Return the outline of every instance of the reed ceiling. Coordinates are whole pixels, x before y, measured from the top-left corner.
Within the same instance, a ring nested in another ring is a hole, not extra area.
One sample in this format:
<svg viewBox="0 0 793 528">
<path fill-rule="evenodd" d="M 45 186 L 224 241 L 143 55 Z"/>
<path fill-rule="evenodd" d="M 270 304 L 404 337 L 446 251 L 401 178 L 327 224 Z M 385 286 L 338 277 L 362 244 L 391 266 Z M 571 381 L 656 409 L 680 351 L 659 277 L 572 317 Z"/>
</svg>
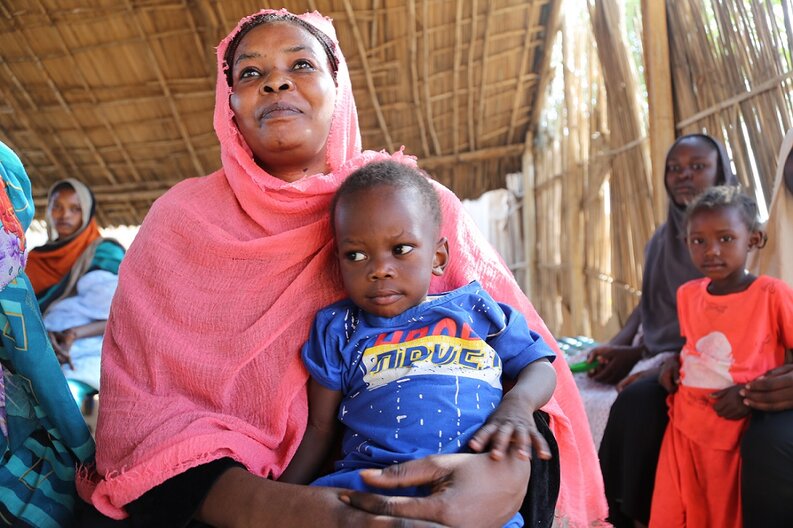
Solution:
<svg viewBox="0 0 793 528">
<path fill-rule="evenodd" d="M 242 17 L 263 7 L 284 7 L 296 13 L 316 9 L 333 19 L 351 71 L 365 148 L 394 150 L 405 144 L 407 152 L 418 156 L 424 168 L 463 197 L 471 197 L 502 185 L 505 173 L 519 170 L 525 133 L 538 112 L 534 110 L 548 61 L 549 22 L 554 25 L 559 0 L 294 0 L 274 4 L 237 0 L 94 0 L 0 0 L 0 139 L 16 150 L 26 165 L 40 212 L 50 183 L 65 177 L 76 177 L 91 185 L 100 200 L 99 220 L 103 225 L 138 224 L 154 199 L 181 179 L 206 174 L 219 168 L 219 147 L 212 127 L 215 75 L 214 47 Z"/>
</svg>

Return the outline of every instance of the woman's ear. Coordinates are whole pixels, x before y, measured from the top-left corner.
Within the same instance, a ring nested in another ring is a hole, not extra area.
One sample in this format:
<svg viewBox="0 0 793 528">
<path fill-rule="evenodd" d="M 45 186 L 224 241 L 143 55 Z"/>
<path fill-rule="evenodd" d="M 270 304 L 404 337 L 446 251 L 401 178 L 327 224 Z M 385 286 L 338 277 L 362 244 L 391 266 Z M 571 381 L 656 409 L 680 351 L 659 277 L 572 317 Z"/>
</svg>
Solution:
<svg viewBox="0 0 793 528">
<path fill-rule="evenodd" d="M 758 230 L 751 233 L 749 239 L 749 249 L 761 249 L 765 247 L 768 241 L 768 237 L 766 231 Z"/>
<path fill-rule="evenodd" d="M 434 254 L 433 263 L 432 274 L 436 276 L 442 276 L 449 260 L 448 241 L 445 237 L 441 237 L 436 244 L 435 256 Z"/>
</svg>

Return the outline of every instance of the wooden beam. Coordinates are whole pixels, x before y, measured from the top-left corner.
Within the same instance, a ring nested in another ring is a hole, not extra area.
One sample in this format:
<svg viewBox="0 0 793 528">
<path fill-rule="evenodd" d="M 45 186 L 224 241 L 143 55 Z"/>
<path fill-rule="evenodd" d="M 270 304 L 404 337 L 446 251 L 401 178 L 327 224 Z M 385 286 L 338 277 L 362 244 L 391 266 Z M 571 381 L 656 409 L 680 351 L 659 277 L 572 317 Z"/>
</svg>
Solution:
<svg viewBox="0 0 793 528">
<path fill-rule="evenodd" d="M 394 151 L 393 141 L 391 137 L 384 117 L 381 109 L 368 60 L 366 49 L 356 21 L 356 15 L 349 0 L 344 0 L 344 5 L 348 20 L 349 25 L 352 31 L 365 76 L 368 90 L 378 123 L 383 133 L 388 151 Z"/>
<path fill-rule="evenodd" d="M 60 27 L 49 16 L 44 5 L 38 0 L 39 9 L 50 21 L 58 37 L 58 43 L 65 55 L 69 58 L 72 65 L 72 70 L 85 91 L 90 97 L 93 111 L 93 115 L 97 116 L 104 128 L 109 134 L 120 151 L 128 169 L 135 180 L 141 180 L 141 177 L 127 150 L 116 132 L 115 127 L 110 124 L 104 111 L 98 107 L 98 98 L 87 81 L 80 68 L 76 59 L 70 50 L 63 37 Z M 78 128 L 83 136 L 90 137 L 84 127 L 81 124 Z M 74 120 L 72 105 L 68 105 L 68 111 Z M 103 167 L 112 175 L 112 171 L 109 166 L 105 163 Z M 32 50 L 26 40 L 26 46 L 32 53 Z M 111 182 L 116 183 L 112 178 Z"/>
<path fill-rule="evenodd" d="M 150 64 L 155 72 L 160 86 L 166 98 L 170 110 L 175 119 L 175 124 L 190 155 L 191 160 L 198 176 L 206 173 L 198 157 L 188 132 L 184 124 L 181 116 L 172 96 L 172 94 L 156 55 L 152 44 L 146 32 L 145 32 L 130 0 L 126 0 L 126 4 L 129 14 L 129 19 L 133 24 L 139 36 L 144 39 L 146 53 Z"/>
<path fill-rule="evenodd" d="M 517 84 L 513 101 L 512 110 L 509 128 L 507 135 L 507 144 L 512 143 L 518 116 L 518 111 L 523 94 L 523 81 L 527 67 L 529 57 L 529 53 L 532 48 L 533 39 L 530 30 L 531 22 L 534 18 L 535 13 L 538 6 L 538 2 L 533 2 L 526 8 L 525 17 L 526 30 L 524 38 L 524 43 L 519 65 L 519 72 L 516 80 Z"/>
<path fill-rule="evenodd" d="M 548 84 L 552 76 L 550 70 L 550 66 L 553 46 L 559 27 L 561 0 L 549 0 L 550 12 L 545 27 L 544 43 L 542 47 L 543 54 L 541 64 L 537 73 L 539 76 L 539 81 L 532 109 L 531 119 L 529 123 L 529 129 L 533 132 L 539 122 L 544 104 Z"/>
<path fill-rule="evenodd" d="M 476 133 L 477 141 L 481 143 L 482 130 L 484 123 L 484 116 L 486 99 L 485 96 L 485 90 L 487 82 L 487 67 L 490 35 L 494 8 L 494 0 L 488 0 L 483 41 L 480 69 L 481 74 L 479 96 L 479 109 L 476 121 Z"/>
<path fill-rule="evenodd" d="M 407 5 L 408 11 L 407 23 L 408 29 L 408 43 L 410 58 L 410 81 L 412 97 L 414 105 L 414 114 L 418 125 L 423 152 L 425 159 L 431 155 L 424 122 L 424 112 L 419 90 L 418 57 L 416 23 L 416 11 L 415 0 L 409 0 Z"/>
<path fill-rule="evenodd" d="M 667 23 L 666 2 L 658 0 L 641 0 L 642 23 L 644 43 L 645 78 L 648 95 L 648 107 L 650 150 L 653 190 L 653 207 L 656 224 L 660 225 L 666 219 L 667 201 L 664 183 L 664 169 L 667 150 L 675 138 L 675 123 Z"/>
<path fill-rule="evenodd" d="M 468 139 L 469 150 L 476 150 L 476 135 L 474 109 L 474 86 L 475 82 L 474 69 L 474 45 L 476 41 L 477 11 L 477 0 L 471 0 L 471 21 L 469 46 L 468 50 L 467 79 L 467 90 L 468 94 L 467 103 Z"/>
<path fill-rule="evenodd" d="M 452 93 L 453 101 L 452 105 L 453 111 L 452 121 L 453 147 L 453 153 L 457 154 L 460 148 L 459 129 L 459 106 L 458 106 L 460 65 L 462 56 L 462 0 L 456 0 L 455 27 L 454 51 L 453 58 L 453 86 Z"/>
<path fill-rule="evenodd" d="M 427 170 L 438 167 L 496 159 L 513 156 L 518 156 L 522 154 L 524 150 L 524 143 L 493 147 L 462 153 L 430 157 L 418 160 L 420 167 Z"/>
<path fill-rule="evenodd" d="M 423 0 L 423 9 L 422 42 L 424 63 L 423 64 L 423 76 L 422 83 L 424 87 L 425 105 L 425 111 L 430 137 L 432 139 L 435 155 L 441 155 L 441 147 L 434 125 L 432 103 L 430 95 L 430 87 L 431 83 L 430 68 L 429 31 L 428 26 L 430 17 L 428 0 Z"/>
</svg>

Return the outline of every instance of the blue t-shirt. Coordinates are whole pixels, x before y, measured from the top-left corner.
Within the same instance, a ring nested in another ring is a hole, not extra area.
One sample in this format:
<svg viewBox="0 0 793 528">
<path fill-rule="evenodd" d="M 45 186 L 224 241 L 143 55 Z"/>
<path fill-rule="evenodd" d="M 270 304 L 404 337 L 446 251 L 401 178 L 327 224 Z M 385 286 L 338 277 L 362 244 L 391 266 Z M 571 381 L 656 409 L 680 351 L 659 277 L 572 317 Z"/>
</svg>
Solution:
<svg viewBox="0 0 793 528">
<path fill-rule="evenodd" d="M 362 311 L 349 300 L 338 302 L 318 312 L 309 340 L 302 349 L 302 357 L 311 376 L 324 387 L 344 393 L 337 417 L 346 428 L 342 445 L 343 457 L 336 465 L 336 470 L 378 468 L 438 453 L 453 453 L 466 449 L 468 440 L 483 424 L 499 403 L 502 395 L 501 375 L 515 378 L 526 365 L 542 358 L 554 359 L 555 355 L 539 335 L 529 329 L 523 316 L 511 307 L 495 302 L 476 281 L 449 293 L 429 297 L 427 301 L 393 318 L 382 318 Z"/>
</svg>

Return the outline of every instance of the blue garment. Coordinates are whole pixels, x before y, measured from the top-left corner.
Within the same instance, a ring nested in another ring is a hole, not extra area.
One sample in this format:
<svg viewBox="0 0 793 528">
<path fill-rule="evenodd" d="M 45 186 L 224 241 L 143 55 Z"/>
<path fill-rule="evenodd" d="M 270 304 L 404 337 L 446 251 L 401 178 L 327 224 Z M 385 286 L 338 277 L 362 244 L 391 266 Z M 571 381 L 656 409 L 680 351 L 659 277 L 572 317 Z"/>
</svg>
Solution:
<svg viewBox="0 0 793 528">
<path fill-rule="evenodd" d="M 35 295 L 28 279 L 18 268 L 15 278 L 0 288 L 0 392 L 0 401 L 4 402 L 7 421 L 0 437 L 0 524 L 18 527 L 53 528 L 71 526 L 76 493 L 74 480 L 76 465 L 93 461 L 94 443 L 69 390 L 44 328 Z M 17 220 L 25 230 L 32 219 L 33 211 L 29 180 L 17 156 L 0 142 L 0 172 Z M 7 234 L 7 218 L 3 218 L 0 230 Z M 4 252 L 0 254 L 0 265 L 8 260 L 9 254 Z"/>
<path fill-rule="evenodd" d="M 313 484 L 367 490 L 394 495 L 395 490 L 371 490 L 362 484 L 357 469 L 380 468 L 433 454 L 465 451 L 469 440 L 500 402 L 502 394 L 501 375 L 516 378 L 525 366 L 542 358 L 554 359 L 555 355 L 539 335 L 529 329 L 522 315 L 510 307 L 494 301 L 476 281 L 454 291 L 435 297 L 393 318 L 378 317 L 361 310 L 348 300 L 336 303 L 318 312 L 309 340 L 303 347 L 302 356 L 310 375 L 325 388 L 343 392 L 338 418 L 346 428 L 342 445 L 343 459 L 336 463 L 336 472 L 318 480 Z M 421 490 L 398 489 L 398 495 L 421 494 Z M 514 520 L 507 526 L 523 526 L 518 514 Z"/>
</svg>

